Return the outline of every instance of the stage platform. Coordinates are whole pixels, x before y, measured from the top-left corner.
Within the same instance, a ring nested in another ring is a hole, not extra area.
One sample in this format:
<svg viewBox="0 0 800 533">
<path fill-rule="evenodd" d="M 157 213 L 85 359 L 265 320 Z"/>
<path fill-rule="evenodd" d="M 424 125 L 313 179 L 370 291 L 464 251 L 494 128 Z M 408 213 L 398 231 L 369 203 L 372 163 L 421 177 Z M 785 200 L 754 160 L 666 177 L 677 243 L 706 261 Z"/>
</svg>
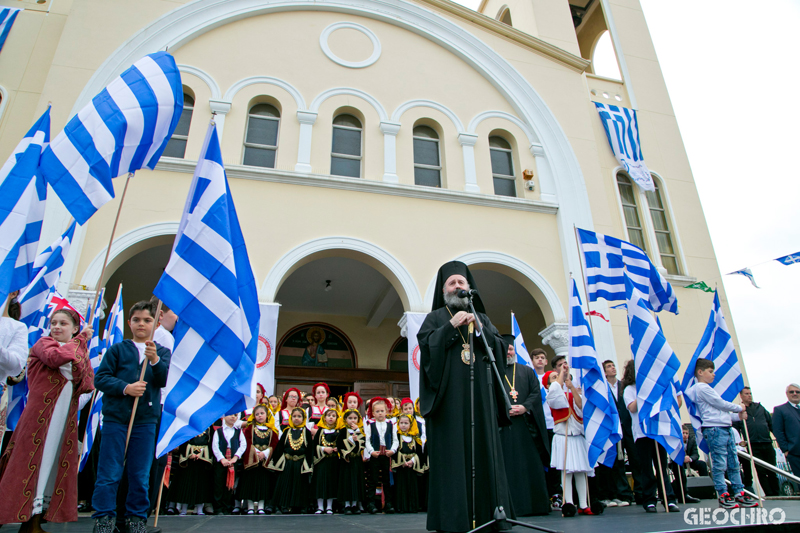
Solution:
<svg viewBox="0 0 800 533">
<path fill-rule="evenodd" d="M 757 533 L 761 531 L 776 533 L 795 533 L 800 531 L 800 501 L 794 500 L 767 501 L 764 509 L 776 518 L 780 516 L 779 508 L 785 513 L 784 525 L 741 525 L 731 524 L 729 518 L 724 525 L 714 524 L 711 512 L 718 508 L 715 500 L 705 500 L 699 504 L 681 506 L 681 513 L 665 513 L 662 506 L 657 514 L 646 514 L 641 507 L 610 508 L 601 516 L 578 516 L 568 519 L 555 512 L 548 516 L 522 518 L 521 521 L 565 533 L 646 533 L 684 531 L 717 531 L 723 533 Z M 426 531 L 426 514 L 416 514 L 372 515 L 364 514 L 356 516 L 334 515 L 220 516 L 163 516 L 158 520 L 163 533 L 232 533 L 275 532 L 376 533 L 422 533 Z M 87 516 L 81 516 L 77 523 L 43 525 L 49 533 L 91 533 L 94 522 Z M 19 525 L 7 525 L 2 528 L 2 533 L 17 533 Z M 534 531 L 517 526 L 513 530 L 517 532 Z M 724 517 L 720 512 L 716 517 L 720 520 Z M 700 509 L 708 509 L 703 516 Z M 693 517 L 697 519 L 697 523 L 691 523 Z M 147 523 L 153 525 L 152 517 Z"/>
</svg>

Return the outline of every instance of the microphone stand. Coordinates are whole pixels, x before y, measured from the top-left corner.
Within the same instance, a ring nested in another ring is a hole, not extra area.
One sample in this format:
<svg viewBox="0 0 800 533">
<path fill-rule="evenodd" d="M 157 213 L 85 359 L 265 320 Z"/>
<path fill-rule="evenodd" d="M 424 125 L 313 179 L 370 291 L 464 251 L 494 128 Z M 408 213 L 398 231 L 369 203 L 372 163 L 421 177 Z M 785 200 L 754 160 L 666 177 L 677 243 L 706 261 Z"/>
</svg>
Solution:
<svg viewBox="0 0 800 533">
<path fill-rule="evenodd" d="M 546 528 L 511 519 L 507 519 L 505 511 L 501 504 L 494 508 L 493 519 L 479 526 L 476 526 L 476 470 L 475 447 L 475 381 L 474 376 L 475 360 L 473 323 L 470 323 L 469 332 L 470 358 L 470 398 L 471 432 L 471 464 L 472 486 L 472 523 L 473 529 L 468 533 L 474 533 L 495 524 L 499 525 L 510 524 L 551 533 L 561 533 L 556 530 Z M 467 295 L 470 312 L 476 319 L 474 323 L 478 335 L 482 340 L 487 355 L 488 363 L 486 367 L 489 398 L 491 404 L 494 397 L 494 381 L 492 377 L 492 370 L 497 383 L 502 384 L 502 379 L 492 350 L 488 343 L 473 303 L 473 293 L 471 292 Z M 503 395 L 506 412 L 511 412 L 511 402 L 503 389 Z M 493 447 L 492 465 L 500 464 L 496 447 Z M 495 493 L 499 496 L 498 483 L 498 476 L 494 474 L 495 486 Z"/>
</svg>

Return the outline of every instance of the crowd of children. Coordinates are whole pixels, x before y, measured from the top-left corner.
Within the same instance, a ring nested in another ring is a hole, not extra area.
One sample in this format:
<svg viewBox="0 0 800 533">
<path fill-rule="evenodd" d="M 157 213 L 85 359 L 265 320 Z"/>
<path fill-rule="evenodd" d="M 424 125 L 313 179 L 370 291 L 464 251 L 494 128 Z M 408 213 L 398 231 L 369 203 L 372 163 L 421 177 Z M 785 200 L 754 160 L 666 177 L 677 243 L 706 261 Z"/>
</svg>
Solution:
<svg viewBox="0 0 800 533">
<path fill-rule="evenodd" d="M 423 510 L 427 465 L 425 454 L 425 423 L 410 398 L 372 398 L 366 406 L 357 393 L 348 393 L 339 399 L 332 397 L 327 383 L 317 383 L 309 396 L 294 388 L 287 389 L 282 396 L 265 397 L 264 388 L 258 385 L 257 404 L 252 410 L 223 417 L 204 432 L 170 453 L 169 487 L 164 497 L 166 514 L 223 514 L 310 514 L 413 513 Z"/>
</svg>

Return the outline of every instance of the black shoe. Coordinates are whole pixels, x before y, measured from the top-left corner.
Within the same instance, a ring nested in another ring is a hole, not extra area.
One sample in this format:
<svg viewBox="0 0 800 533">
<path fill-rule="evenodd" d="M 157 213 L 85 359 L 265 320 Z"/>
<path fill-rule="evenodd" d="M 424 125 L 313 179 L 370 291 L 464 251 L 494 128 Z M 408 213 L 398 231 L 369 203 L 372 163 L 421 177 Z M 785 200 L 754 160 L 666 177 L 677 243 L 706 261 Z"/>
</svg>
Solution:
<svg viewBox="0 0 800 533">
<path fill-rule="evenodd" d="M 351 508 L 352 507 L 345 507 L 344 510 L 344 515 L 351 515 L 353 514 Z"/>
<path fill-rule="evenodd" d="M 394 514 L 395 512 L 395 510 L 391 504 L 387 503 L 384 508 L 384 512 L 387 514 Z"/>
<path fill-rule="evenodd" d="M 272 506 L 266 506 L 264 509 L 264 514 L 269 515 L 273 514 L 274 510 Z"/>
<path fill-rule="evenodd" d="M 172 516 L 173 515 L 177 515 L 178 513 L 177 509 L 176 509 L 173 507 L 168 507 L 165 514 L 168 515 Z"/>
<path fill-rule="evenodd" d="M 376 514 L 378 511 L 374 503 L 369 503 L 369 504 L 366 509 L 369 514 Z"/>
<path fill-rule="evenodd" d="M 147 527 L 146 520 L 140 517 L 128 516 L 130 517 L 126 517 L 126 524 L 128 533 L 147 533 Z"/>
<path fill-rule="evenodd" d="M 700 503 L 701 500 L 698 498 L 688 495 L 686 495 L 685 498 L 686 503 Z"/>
<path fill-rule="evenodd" d="M 562 517 L 574 517 L 577 513 L 577 508 L 574 504 L 570 503 L 563 503 L 561 507 Z"/>
<path fill-rule="evenodd" d="M 362 514 L 362 512 L 359 508 L 358 505 L 356 505 L 351 508 L 353 516 L 354 515 L 358 515 Z"/>
<path fill-rule="evenodd" d="M 93 533 L 113 533 L 115 528 L 115 517 L 111 516 L 96 518 Z"/>
<path fill-rule="evenodd" d="M 671 513 L 675 512 L 676 513 L 680 512 L 680 508 L 678 506 L 675 502 L 669 502 L 668 505 L 668 509 L 670 513 Z"/>
<path fill-rule="evenodd" d="M 646 513 L 656 513 L 658 512 L 657 508 L 655 504 L 648 504 L 644 506 L 644 509 Z"/>
</svg>

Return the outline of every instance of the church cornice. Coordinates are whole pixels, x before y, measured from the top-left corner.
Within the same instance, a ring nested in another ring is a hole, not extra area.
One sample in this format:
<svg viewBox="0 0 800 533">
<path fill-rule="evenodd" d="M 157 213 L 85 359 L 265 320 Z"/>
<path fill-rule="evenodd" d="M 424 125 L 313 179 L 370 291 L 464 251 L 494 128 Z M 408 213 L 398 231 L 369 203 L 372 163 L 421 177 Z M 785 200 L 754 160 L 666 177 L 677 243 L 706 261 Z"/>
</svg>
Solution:
<svg viewBox="0 0 800 533">
<path fill-rule="evenodd" d="M 460 18 L 466 20 L 516 43 L 553 59 L 581 73 L 585 72 L 590 66 L 591 62 L 538 38 L 521 31 L 478 12 L 448 0 L 418 0 L 422 3 L 429 4 Z"/>
</svg>

